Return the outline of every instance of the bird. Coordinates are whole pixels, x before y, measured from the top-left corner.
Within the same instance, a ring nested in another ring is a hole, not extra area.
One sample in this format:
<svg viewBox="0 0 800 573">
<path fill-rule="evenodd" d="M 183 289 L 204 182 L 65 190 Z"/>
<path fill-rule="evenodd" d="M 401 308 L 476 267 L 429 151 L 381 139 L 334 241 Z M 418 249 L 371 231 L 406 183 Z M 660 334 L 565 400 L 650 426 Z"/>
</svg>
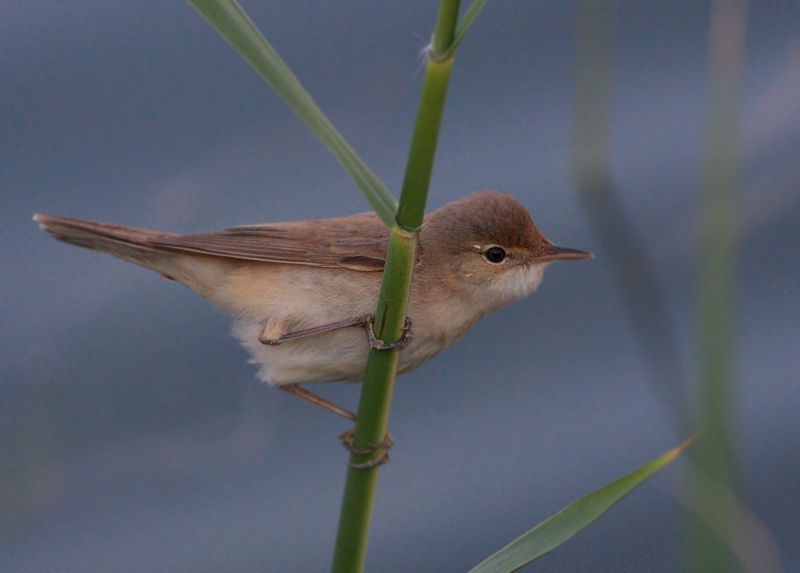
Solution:
<svg viewBox="0 0 800 573">
<path fill-rule="evenodd" d="M 377 305 L 390 231 L 373 212 L 335 218 L 239 226 L 212 233 L 183 235 L 42 214 L 33 216 L 41 229 L 58 240 L 105 253 L 155 271 L 190 288 L 233 317 L 232 332 L 249 353 L 262 381 L 353 421 L 356 415 L 304 387 L 307 383 L 363 380 L 370 347 L 382 347 L 372 331 L 371 319 Z M 421 226 L 408 304 L 406 334 L 396 346 L 400 348 L 398 372 L 410 371 L 452 345 L 483 317 L 536 291 L 548 266 L 555 261 L 592 258 L 589 252 L 556 246 L 535 225 L 527 209 L 511 195 L 493 190 L 473 193 L 427 213 Z"/>
</svg>

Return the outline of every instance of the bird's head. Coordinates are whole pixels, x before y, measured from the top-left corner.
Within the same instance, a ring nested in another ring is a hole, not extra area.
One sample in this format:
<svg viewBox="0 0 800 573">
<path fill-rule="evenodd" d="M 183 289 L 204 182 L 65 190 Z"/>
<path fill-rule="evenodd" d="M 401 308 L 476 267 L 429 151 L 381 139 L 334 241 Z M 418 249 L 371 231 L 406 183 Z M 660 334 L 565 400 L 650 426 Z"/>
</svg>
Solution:
<svg viewBox="0 0 800 573">
<path fill-rule="evenodd" d="M 432 212 L 425 222 L 422 232 L 422 258 L 435 266 L 437 276 L 453 286 L 460 284 L 478 298 L 484 297 L 488 308 L 495 308 L 519 299 L 536 290 L 541 282 L 545 269 L 554 261 L 592 258 L 591 254 L 580 250 L 556 246 L 537 227 L 525 207 L 510 195 L 493 191 L 487 191 L 472 194 Z"/>
</svg>

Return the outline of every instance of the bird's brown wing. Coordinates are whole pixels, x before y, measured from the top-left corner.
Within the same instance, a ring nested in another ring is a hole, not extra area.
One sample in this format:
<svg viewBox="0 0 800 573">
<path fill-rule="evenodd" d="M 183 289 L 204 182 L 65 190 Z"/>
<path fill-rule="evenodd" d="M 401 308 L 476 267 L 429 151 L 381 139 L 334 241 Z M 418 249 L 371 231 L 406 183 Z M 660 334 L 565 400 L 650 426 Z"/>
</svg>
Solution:
<svg viewBox="0 0 800 573">
<path fill-rule="evenodd" d="M 381 271 L 384 265 L 389 231 L 373 212 L 344 217 L 331 219 L 235 227 L 214 233 L 193 235 L 162 235 L 147 238 L 147 243 L 154 248 L 177 252 L 190 252 L 245 260 L 350 269 L 362 271 Z"/>
</svg>

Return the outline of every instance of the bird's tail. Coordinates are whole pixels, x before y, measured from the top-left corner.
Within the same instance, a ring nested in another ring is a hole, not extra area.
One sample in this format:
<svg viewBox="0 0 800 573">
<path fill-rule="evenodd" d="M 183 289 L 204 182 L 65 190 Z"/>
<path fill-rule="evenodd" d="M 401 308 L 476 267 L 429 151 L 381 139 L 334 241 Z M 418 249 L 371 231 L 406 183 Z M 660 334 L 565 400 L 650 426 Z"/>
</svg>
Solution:
<svg viewBox="0 0 800 573">
<path fill-rule="evenodd" d="M 165 257 L 170 259 L 170 254 L 149 245 L 153 240 L 169 236 L 169 234 L 142 229 L 49 215 L 36 214 L 33 218 L 45 232 L 59 240 L 86 248 L 107 253 L 153 270 L 161 271 Z"/>
<path fill-rule="evenodd" d="M 170 279 L 183 283 L 205 296 L 211 295 L 216 281 L 220 279 L 220 273 L 228 270 L 226 262 L 218 258 L 169 250 L 157 245 L 158 241 L 171 238 L 173 234 L 143 229 L 49 215 L 36 214 L 34 218 L 42 230 L 59 240 L 97 251 L 103 252 L 155 271 Z"/>
</svg>

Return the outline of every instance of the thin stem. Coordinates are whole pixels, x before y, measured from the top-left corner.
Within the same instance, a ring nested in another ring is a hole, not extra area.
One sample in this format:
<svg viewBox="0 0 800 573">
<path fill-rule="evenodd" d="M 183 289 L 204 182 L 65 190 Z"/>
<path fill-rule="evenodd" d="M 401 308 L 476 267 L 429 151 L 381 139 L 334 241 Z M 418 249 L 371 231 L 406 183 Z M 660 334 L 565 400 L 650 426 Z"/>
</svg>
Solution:
<svg viewBox="0 0 800 573">
<path fill-rule="evenodd" d="M 721 539 L 699 519 L 692 534 L 693 560 L 690 571 L 739 571 L 729 546 L 737 536 L 734 508 L 708 489 L 708 483 L 714 483 L 736 495 L 738 483 L 732 433 L 734 425 L 735 388 L 733 379 L 736 239 L 735 198 L 737 183 L 736 149 L 739 101 L 745 53 L 747 10 L 747 0 L 715 0 L 711 5 L 709 44 L 708 116 L 704 163 L 704 196 L 701 255 L 701 289 L 699 337 L 700 350 L 699 423 L 702 437 L 694 457 L 696 468 L 711 479 L 695 478 L 692 482 L 695 506 L 700 514 L 714 515 L 727 524 L 728 531 Z"/>
<path fill-rule="evenodd" d="M 438 142 L 438 135 L 453 62 L 452 57 L 443 61 L 434 60 L 432 53 L 428 64 L 422 91 L 422 100 L 431 104 L 426 106 L 420 106 L 408 159 L 408 165 L 402 189 L 400 204 L 396 218 L 399 226 L 410 231 L 416 231 L 422 224 L 429 185 L 432 173 L 435 150 Z"/>
<path fill-rule="evenodd" d="M 422 224 L 443 111 L 454 57 L 453 52 L 444 57 L 454 37 L 459 4 L 459 0 L 443 0 L 440 7 L 436 30 L 428 60 L 421 98 L 405 174 L 398 211 L 396 219 L 399 226 L 408 230 L 417 230 Z"/>
<path fill-rule="evenodd" d="M 442 0 L 433 41 L 434 52 L 429 54 L 422 94 L 410 150 L 396 226 L 392 229 L 374 327 L 376 336 L 387 342 L 394 342 L 400 339 L 405 321 L 418 239 L 417 231 L 422 223 L 438 136 L 452 64 L 452 54 L 442 61 L 435 59 L 434 54 L 448 51 L 454 37 L 459 5 L 459 0 Z M 348 468 L 332 568 L 335 573 L 358 573 L 363 571 L 379 470 L 378 466 L 370 468 Z M 399 358 L 399 350 L 370 351 L 360 400 L 353 442 L 355 449 L 365 449 L 384 440 L 387 432 L 393 389 Z M 362 463 L 376 457 L 376 452 L 372 454 L 351 454 L 350 463 Z"/>
<path fill-rule="evenodd" d="M 459 0 L 444 0 L 441 2 L 432 44 L 434 57 L 437 58 L 447 52 L 453 43 L 457 26 L 459 7 Z"/>
<path fill-rule="evenodd" d="M 612 276 L 621 295 L 651 386 L 663 409 L 666 418 L 678 436 L 687 434 L 691 425 L 688 420 L 688 403 L 676 332 L 669 313 L 665 297 L 647 249 L 647 241 L 625 208 L 609 165 L 609 139 L 613 76 L 613 28 L 616 2 L 612 0 L 582 0 L 578 14 L 578 37 L 573 136 L 573 167 L 579 199 L 605 250 Z"/>
</svg>

